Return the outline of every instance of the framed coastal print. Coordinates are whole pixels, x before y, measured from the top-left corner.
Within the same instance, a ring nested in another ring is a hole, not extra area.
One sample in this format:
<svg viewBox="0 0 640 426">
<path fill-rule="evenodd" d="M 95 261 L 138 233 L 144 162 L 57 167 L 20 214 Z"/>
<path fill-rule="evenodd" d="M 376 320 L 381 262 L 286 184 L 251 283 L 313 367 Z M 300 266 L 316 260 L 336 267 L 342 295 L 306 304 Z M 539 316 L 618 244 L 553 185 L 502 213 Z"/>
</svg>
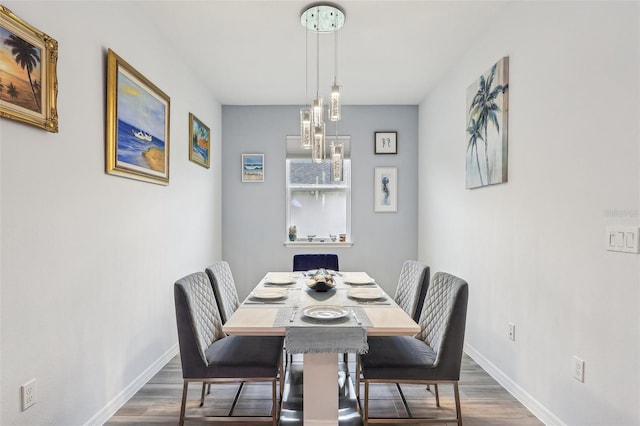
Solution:
<svg viewBox="0 0 640 426">
<path fill-rule="evenodd" d="M 170 98 L 163 92 L 109 48 L 107 62 L 107 98 L 106 141 L 106 172 L 110 174 L 158 184 L 169 185 L 169 134 Z"/>
<path fill-rule="evenodd" d="M 189 135 L 190 144 L 189 153 L 189 160 L 209 169 L 210 163 L 210 129 L 193 114 L 189 112 L 189 126 L 190 130 Z"/>
<path fill-rule="evenodd" d="M 242 154 L 242 182 L 264 182 L 264 154 Z"/>
<path fill-rule="evenodd" d="M 393 131 L 386 132 L 375 132 L 374 140 L 375 146 L 375 154 L 397 154 L 397 132 Z"/>
<path fill-rule="evenodd" d="M 19 18 L 4 6 L 0 5 L 0 117 L 11 119 L 40 128 L 50 132 L 58 132 L 57 96 L 58 86 L 56 71 L 58 55 L 58 44 L 56 40 L 26 23 Z"/>
<path fill-rule="evenodd" d="M 396 167 L 376 167 L 374 174 L 374 212 L 397 212 L 398 173 Z"/>
<path fill-rule="evenodd" d="M 465 166 L 466 178 L 466 189 L 470 189 L 507 182 L 508 162 L 508 100 L 509 78 L 509 57 L 503 57 L 468 87 L 466 104 L 467 114 L 466 131 L 467 135 L 466 144 L 467 145 Z"/>
</svg>

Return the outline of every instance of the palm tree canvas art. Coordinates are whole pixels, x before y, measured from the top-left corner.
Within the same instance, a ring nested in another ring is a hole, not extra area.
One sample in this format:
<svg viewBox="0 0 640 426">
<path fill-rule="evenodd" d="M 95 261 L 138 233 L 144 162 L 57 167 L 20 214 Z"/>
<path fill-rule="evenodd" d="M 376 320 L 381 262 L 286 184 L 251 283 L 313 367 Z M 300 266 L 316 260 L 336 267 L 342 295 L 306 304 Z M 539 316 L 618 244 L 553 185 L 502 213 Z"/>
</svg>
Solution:
<svg viewBox="0 0 640 426">
<path fill-rule="evenodd" d="M 32 111 L 40 113 L 41 109 L 40 70 L 40 64 L 41 50 L 19 37 L 0 27 L 0 60 L 2 64 L 0 71 L 0 76 L 8 85 L 7 90 L 0 91 L 0 97 L 3 101 L 10 102 Z"/>
<path fill-rule="evenodd" d="M 466 168 L 466 188 L 469 189 L 506 182 L 507 178 L 508 116 L 508 57 L 504 57 L 470 86 L 467 90 L 467 133 Z"/>
<path fill-rule="evenodd" d="M 56 72 L 58 45 L 56 40 L 31 26 L 13 14 L 9 9 L 0 4 L 0 117 L 8 118 L 39 127 L 51 132 L 58 132 L 58 120 L 56 104 L 57 90 L 57 79 Z"/>
</svg>

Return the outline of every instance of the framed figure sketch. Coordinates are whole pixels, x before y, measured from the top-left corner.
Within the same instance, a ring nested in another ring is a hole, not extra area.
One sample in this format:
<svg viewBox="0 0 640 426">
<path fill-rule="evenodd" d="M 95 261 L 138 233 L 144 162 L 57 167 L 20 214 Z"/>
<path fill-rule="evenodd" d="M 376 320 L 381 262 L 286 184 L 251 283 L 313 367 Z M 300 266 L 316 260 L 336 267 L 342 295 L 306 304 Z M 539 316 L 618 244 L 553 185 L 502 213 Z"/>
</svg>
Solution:
<svg viewBox="0 0 640 426">
<path fill-rule="evenodd" d="M 374 143 L 374 150 L 375 154 L 397 154 L 397 132 L 393 131 L 387 131 L 383 132 L 375 132 Z"/>
</svg>

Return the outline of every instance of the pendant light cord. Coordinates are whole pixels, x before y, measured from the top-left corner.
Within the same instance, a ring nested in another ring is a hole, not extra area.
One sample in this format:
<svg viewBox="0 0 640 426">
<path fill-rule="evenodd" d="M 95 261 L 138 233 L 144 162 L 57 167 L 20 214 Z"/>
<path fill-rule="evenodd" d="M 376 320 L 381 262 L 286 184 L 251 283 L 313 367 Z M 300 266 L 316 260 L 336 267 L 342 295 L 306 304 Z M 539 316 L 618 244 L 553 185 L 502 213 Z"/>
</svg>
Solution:
<svg viewBox="0 0 640 426">
<path fill-rule="evenodd" d="M 320 33 L 318 30 L 316 33 L 316 54 L 317 52 L 316 59 L 317 69 L 316 80 L 317 86 L 316 95 L 316 99 L 319 98 L 319 68 L 320 52 L 319 37 Z"/>
</svg>

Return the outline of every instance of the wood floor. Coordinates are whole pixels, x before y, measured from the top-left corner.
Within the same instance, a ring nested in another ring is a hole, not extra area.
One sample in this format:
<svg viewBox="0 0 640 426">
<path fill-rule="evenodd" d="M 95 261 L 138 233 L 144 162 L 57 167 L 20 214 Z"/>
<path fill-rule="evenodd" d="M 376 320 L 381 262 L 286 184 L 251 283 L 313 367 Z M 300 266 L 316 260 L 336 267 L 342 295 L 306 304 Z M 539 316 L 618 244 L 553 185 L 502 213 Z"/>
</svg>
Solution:
<svg viewBox="0 0 640 426">
<path fill-rule="evenodd" d="M 543 425 L 540 421 L 505 390 L 466 354 L 463 359 L 460 384 L 460 395 L 464 425 L 520 426 Z M 139 391 L 108 421 L 105 425 L 174 425 L 178 423 L 183 382 L 179 357 L 175 357 Z M 410 385 L 401 385 L 410 409 L 415 416 L 427 415 L 435 417 L 450 416 L 454 409 L 452 386 L 440 385 L 441 408 L 435 407 L 435 397 L 424 386 Z M 201 387 L 192 383 L 189 388 L 187 409 L 193 416 L 203 412 L 212 415 L 225 415 L 230 408 L 238 386 L 234 384 L 216 385 L 207 397 L 203 408 L 198 408 Z M 266 384 L 246 384 L 234 409 L 234 415 L 269 415 L 270 407 L 270 386 Z M 381 385 L 371 386 L 371 400 L 370 404 L 371 416 L 407 416 L 400 396 L 394 385 Z M 439 426 L 451 425 L 443 423 Z"/>
</svg>

